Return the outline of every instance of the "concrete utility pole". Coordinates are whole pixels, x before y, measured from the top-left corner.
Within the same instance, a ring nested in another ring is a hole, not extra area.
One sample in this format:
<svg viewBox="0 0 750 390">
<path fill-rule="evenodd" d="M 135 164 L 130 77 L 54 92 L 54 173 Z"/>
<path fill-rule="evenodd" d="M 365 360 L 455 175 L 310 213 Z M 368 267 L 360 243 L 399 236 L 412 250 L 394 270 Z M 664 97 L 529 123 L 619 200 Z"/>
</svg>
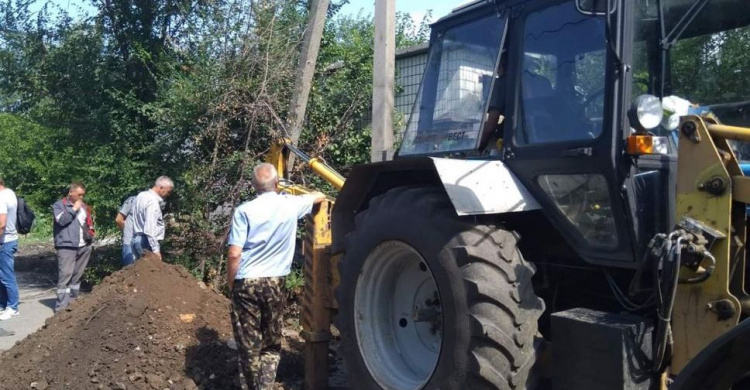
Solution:
<svg viewBox="0 0 750 390">
<path fill-rule="evenodd" d="M 395 52 L 395 19 L 396 13 L 395 0 L 376 0 L 374 23 L 375 27 L 374 46 L 374 69 L 372 113 L 372 138 L 371 161 L 376 162 L 390 160 L 393 155 L 393 120 L 394 98 Z"/>
<path fill-rule="evenodd" d="M 311 0 L 307 26 L 305 32 L 299 59 L 294 89 L 289 109 L 288 128 L 292 143 L 297 145 L 305 116 L 319 51 L 330 0 Z M 287 166 L 291 169 L 294 161 L 294 154 L 290 154 Z"/>
</svg>

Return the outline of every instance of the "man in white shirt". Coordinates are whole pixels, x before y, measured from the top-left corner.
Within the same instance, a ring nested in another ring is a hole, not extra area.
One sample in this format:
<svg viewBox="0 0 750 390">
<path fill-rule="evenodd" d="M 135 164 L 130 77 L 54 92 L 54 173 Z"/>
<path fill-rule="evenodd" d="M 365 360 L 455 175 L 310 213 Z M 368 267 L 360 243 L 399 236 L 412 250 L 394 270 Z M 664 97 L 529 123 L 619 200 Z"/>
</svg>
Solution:
<svg viewBox="0 0 750 390">
<path fill-rule="evenodd" d="M 162 259 L 160 242 L 165 238 L 165 225 L 160 205 L 171 193 L 174 187 L 173 181 L 168 176 L 161 176 L 156 181 L 154 185 L 151 189 L 139 193 L 136 198 L 129 217 L 133 219 L 133 233 L 132 248 L 136 260 L 141 259 L 147 250 L 153 253 L 160 259 Z"/>
<path fill-rule="evenodd" d="M 18 237 L 16 229 L 17 205 L 17 199 L 15 193 L 10 189 L 5 187 L 3 179 L 0 177 L 0 288 L 0 307 L 3 309 L 0 312 L 0 320 L 7 320 L 13 317 L 18 316 L 19 292 L 14 270 L 14 256 L 17 250 Z"/>
<path fill-rule="evenodd" d="M 322 202 L 326 197 L 321 193 L 299 196 L 277 194 L 278 175 L 273 165 L 266 163 L 254 167 L 252 183 L 258 195 L 254 200 L 244 203 L 237 208 L 233 216 L 229 238 L 227 281 L 232 295 L 232 309 L 231 316 L 239 357 L 240 382 L 243 390 L 255 389 L 260 390 L 273 389 L 278 365 L 280 359 L 282 318 L 285 300 L 283 291 L 284 277 L 290 273 L 295 247 L 297 221 L 312 212 L 313 206 Z"/>
</svg>

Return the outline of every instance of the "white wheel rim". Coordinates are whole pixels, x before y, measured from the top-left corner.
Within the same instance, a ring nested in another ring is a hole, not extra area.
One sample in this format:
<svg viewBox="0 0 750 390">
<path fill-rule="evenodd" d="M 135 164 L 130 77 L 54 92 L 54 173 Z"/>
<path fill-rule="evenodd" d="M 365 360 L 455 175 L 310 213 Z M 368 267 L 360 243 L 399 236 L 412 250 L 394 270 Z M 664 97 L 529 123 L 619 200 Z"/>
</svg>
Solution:
<svg viewBox="0 0 750 390">
<path fill-rule="evenodd" d="M 378 246 L 366 259 L 356 287 L 354 300 L 355 326 L 357 341 L 364 361 L 370 373 L 383 389 L 410 390 L 422 388 L 431 377 L 437 365 L 442 345 L 442 308 L 436 283 L 428 265 L 415 249 L 401 241 L 388 241 Z"/>
</svg>

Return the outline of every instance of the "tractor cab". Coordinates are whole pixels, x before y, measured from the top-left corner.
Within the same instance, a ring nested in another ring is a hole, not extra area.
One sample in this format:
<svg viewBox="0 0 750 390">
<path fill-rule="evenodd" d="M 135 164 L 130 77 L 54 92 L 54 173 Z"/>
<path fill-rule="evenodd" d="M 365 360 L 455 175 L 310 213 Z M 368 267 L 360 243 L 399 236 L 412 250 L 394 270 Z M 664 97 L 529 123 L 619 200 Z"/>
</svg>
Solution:
<svg viewBox="0 0 750 390">
<path fill-rule="evenodd" d="M 421 86 L 398 153 L 399 159 L 422 156 L 470 159 L 501 160 L 538 201 L 550 221 L 582 258 L 591 263 L 634 267 L 654 233 L 669 230 L 674 222 L 674 187 L 677 145 L 676 128 L 680 115 L 711 112 L 727 124 L 750 125 L 750 61 L 741 47 L 750 43 L 750 2 L 735 0 L 694 1 L 684 0 L 595 1 L 591 0 L 532 1 L 478 1 L 458 9 L 432 26 L 430 52 Z M 679 109 L 664 106 L 664 99 L 680 102 Z M 651 147 L 647 150 L 628 150 L 645 142 Z"/>
</svg>

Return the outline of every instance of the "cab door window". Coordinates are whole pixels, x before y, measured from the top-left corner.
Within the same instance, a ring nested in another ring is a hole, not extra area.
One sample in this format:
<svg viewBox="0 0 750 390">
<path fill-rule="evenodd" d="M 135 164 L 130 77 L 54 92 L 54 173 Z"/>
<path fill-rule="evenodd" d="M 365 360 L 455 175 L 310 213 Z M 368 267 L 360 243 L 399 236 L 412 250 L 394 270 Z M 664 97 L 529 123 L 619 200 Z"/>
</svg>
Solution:
<svg viewBox="0 0 750 390">
<path fill-rule="evenodd" d="M 602 132 L 606 67 L 605 52 L 604 22 L 602 18 L 578 13 L 572 1 L 531 13 L 526 19 L 523 36 L 523 57 L 521 61 L 521 114 L 516 133 L 516 143 L 522 145 L 593 139 L 597 138 Z"/>
</svg>

